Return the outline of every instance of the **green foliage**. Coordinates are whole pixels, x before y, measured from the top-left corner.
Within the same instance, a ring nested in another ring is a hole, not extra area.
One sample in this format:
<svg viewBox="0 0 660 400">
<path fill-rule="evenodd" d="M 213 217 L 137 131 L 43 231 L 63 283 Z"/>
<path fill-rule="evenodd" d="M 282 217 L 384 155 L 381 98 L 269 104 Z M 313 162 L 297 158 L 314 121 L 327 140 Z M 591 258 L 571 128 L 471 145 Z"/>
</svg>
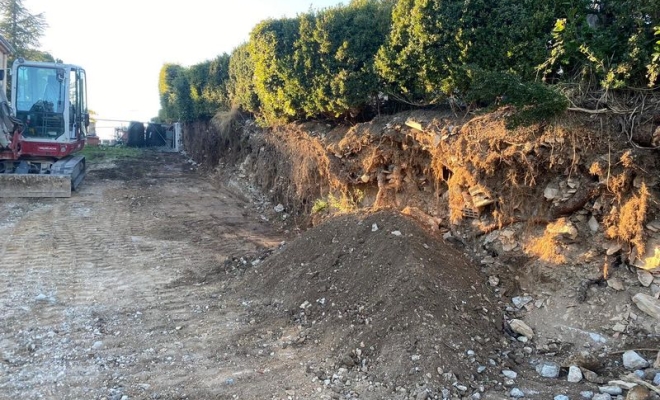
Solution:
<svg viewBox="0 0 660 400">
<path fill-rule="evenodd" d="M 387 41 L 380 49 L 376 58 L 375 65 L 379 75 L 387 86 L 389 93 L 408 102 L 429 104 L 437 102 L 452 94 L 454 89 L 452 66 L 459 62 L 460 50 L 455 40 L 463 2 L 455 0 L 400 0 L 394 8 L 392 16 L 392 28 Z"/>
<path fill-rule="evenodd" d="M 478 68 L 515 74 L 526 80 L 534 80 L 536 76 L 536 67 L 546 60 L 547 55 L 546 44 L 551 38 L 550 33 L 557 14 L 562 6 L 553 0 L 544 1 L 530 0 L 472 0 L 464 3 L 456 38 L 461 53 L 460 64 Z"/>
<path fill-rule="evenodd" d="M 564 112 L 569 104 L 567 98 L 552 87 L 538 82 L 523 82 L 519 77 L 512 74 L 487 71 L 476 71 L 473 77 L 473 83 L 467 97 L 469 101 L 490 105 L 514 105 L 515 109 L 512 115 L 508 117 L 507 126 L 512 128 L 552 119 Z"/>
<path fill-rule="evenodd" d="M 325 211 L 329 208 L 329 205 L 327 201 L 323 199 L 317 199 L 314 203 L 311 211 L 313 215 L 314 214 Z"/>
<path fill-rule="evenodd" d="M 101 161 L 109 161 L 119 159 L 132 158 L 136 158 L 142 155 L 143 150 L 135 147 L 115 146 L 105 146 L 85 146 L 80 154 L 85 156 L 85 157 L 88 162 L 95 163 Z"/>
<path fill-rule="evenodd" d="M 338 196 L 336 196 L 332 193 L 328 194 L 328 198 L 327 203 L 329 207 L 335 210 L 340 213 L 347 213 L 358 209 L 360 204 L 364 199 L 365 194 L 362 190 L 356 189 L 351 193 L 347 193 L 343 192 Z"/>
<path fill-rule="evenodd" d="M 229 80 L 227 84 L 228 95 L 232 106 L 251 113 L 257 113 L 260 105 L 254 84 L 254 65 L 250 56 L 249 44 L 246 42 L 238 47 L 232 52 L 229 64 Z"/>
<path fill-rule="evenodd" d="M 161 68 L 159 76 L 158 88 L 161 107 L 158 118 L 169 123 L 180 120 L 180 110 L 177 109 L 177 97 L 182 94 L 177 93 L 174 83 L 177 77 L 184 74 L 184 68 L 175 64 L 164 64 Z"/>
<path fill-rule="evenodd" d="M 300 19 L 281 19 L 279 20 L 269 20 L 262 22 L 255 27 L 251 33 L 249 45 L 249 51 L 254 67 L 254 86 L 261 105 L 260 111 L 262 118 L 270 123 L 284 122 L 288 119 L 302 116 L 300 112 L 304 92 L 294 74 L 294 46 L 299 37 Z"/>
<path fill-rule="evenodd" d="M 229 66 L 230 56 L 226 53 L 213 60 L 194 65 L 187 69 L 185 73 L 188 78 L 188 82 L 190 86 L 190 94 L 192 114 L 191 118 L 194 120 L 203 120 L 212 118 L 217 112 L 222 110 L 227 111 L 230 107 L 230 103 L 227 91 L 227 84 L 229 77 Z"/>
<path fill-rule="evenodd" d="M 300 34 L 295 46 L 295 60 L 294 73 L 305 93 L 302 100 L 302 108 L 306 116 L 326 115 L 335 118 L 358 115 L 362 110 L 378 92 L 378 78 L 373 66 L 375 54 L 384 42 L 389 29 L 391 8 L 390 4 L 377 1 L 362 0 L 353 2 L 348 6 L 337 6 L 300 17 Z"/>
<path fill-rule="evenodd" d="M 253 29 L 247 50 L 254 67 L 254 90 L 259 100 L 259 113 L 266 122 L 273 123 L 285 122 L 292 119 L 322 116 L 334 118 L 354 117 L 366 107 L 379 92 L 379 82 L 373 66 L 375 54 L 384 42 L 389 29 L 392 1 L 361 0 L 352 2 L 347 6 L 338 6 L 304 14 L 296 18 L 263 21 Z"/>
<path fill-rule="evenodd" d="M 334 119 L 352 118 L 387 100 L 417 105 L 437 104 L 446 101 L 459 105 L 472 104 L 487 106 L 512 104 L 517 111 L 509 122 L 514 125 L 546 120 L 561 113 L 567 106 L 567 98 L 551 87 L 556 82 L 577 82 L 588 89 L 615 89 L 645 85 L 654 87 L 660 74 L 660 0 L 353 0 L 349 4 L 306 12 L 294 18 L 271 19 L 261 22 L 252 30 L 249 41 L 236 48 L 232 54 L 186 68 L 164 65 L 159 86 L 162 121 L 206 119 L 218 111 L 234 107 L 253 114 L 266 124 L 277 124 L 297 119 L 324 117 Z"/>
<path fill-rule="evenodd" d="M 653 23 L 657 24 L 660 14 L 660 0 L 635 0 L 621 1 L 609 0 L 593 1 L 583 0 L 575 3 L 565 11 L 564 16 L 557 18 L 552 34 L 553 38 L 553 47 L 550 55 L 540 68 L 545 77 L 555 76 L 560 69 L 564 72 L 560 79 L 580 82 L 591 87 L 610 89 L 641 86 L 648 83 L 647 77 L 648 67 L 653 61 L 654 34 Z"/>
<path fill-rule="evenodd" d="M 657 80 L 660 73 L 660 40 L 657 40 L 655 43 L 651 61 L 647 66 L 647 70 L 648 86 L 653 87 Z M 660 26 L 655 26 L 655 36 L 660 37 Z"/>
<path fill-rule="evenodd" d="M 12 46 L 16 52 L 15 57 L 22 57 L 32 60 L 30 51 L 35 51 L 39 46 L 39 41 L 48 26 L 43 13 L 35 14 L 31 14 L 28 9 L 24 6 L 22 0 L 0 0 L 0 32 L 4 37 Z M 44 53 L 39 52 L 34 55 L 43 55 Z"/>
</svg>

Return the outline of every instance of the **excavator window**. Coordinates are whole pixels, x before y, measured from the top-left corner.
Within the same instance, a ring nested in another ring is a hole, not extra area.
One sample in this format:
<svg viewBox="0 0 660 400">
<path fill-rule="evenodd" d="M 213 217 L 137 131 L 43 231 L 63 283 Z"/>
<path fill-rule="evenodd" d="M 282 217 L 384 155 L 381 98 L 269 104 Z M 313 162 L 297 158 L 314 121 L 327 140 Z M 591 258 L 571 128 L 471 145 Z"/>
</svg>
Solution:
<svg viewBox="0 0 660 400">
<path fill-rule="evenodd" d="M 63 78 L 63 73 L 60 69 L 29 66 L 20 66 L 17 71 L 16 104 L 16 116 L 23 121 L 25 127 L 22 135 L 28 137 L 45 137 L 54 139 L 64 134 L 64 122 L 63 113 L 65 105 Z"/>
</svg>

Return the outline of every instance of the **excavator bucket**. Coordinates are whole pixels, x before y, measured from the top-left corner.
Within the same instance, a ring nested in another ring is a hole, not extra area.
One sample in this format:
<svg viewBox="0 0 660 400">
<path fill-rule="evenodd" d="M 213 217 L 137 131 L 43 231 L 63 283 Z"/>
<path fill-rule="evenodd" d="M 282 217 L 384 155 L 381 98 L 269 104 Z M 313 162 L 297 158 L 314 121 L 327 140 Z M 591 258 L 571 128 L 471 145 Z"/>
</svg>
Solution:
<svg viewBox="0 0 660 400">
<path fill-rule="evenodd" d="M 70 156 L 53 163 L 50 174 L 6 173 L 7 174 L 0 174 L 0 197 L 21 198 L 39 198 L 50 197 L 54 198 L 71 197 L 72 191 L 76 189 L 82 181 L 86 175 L 85 156 Z"/>
<path fill-rule="evenodd" d="M 23 198 L 33 197 L 37 198 L 50 197 L 71 197 L 71 179 L 68 175 L 34 174 L 0 174 L 0 197 Z"/>
</svg>

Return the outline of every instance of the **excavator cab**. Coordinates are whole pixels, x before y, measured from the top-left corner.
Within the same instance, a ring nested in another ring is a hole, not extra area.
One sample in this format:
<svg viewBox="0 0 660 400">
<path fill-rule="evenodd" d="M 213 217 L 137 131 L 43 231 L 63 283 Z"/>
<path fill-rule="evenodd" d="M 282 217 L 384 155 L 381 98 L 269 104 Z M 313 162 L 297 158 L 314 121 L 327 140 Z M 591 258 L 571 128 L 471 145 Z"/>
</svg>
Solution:
<svg viewBox="0 0 660 400">
<path fill-rule="evenodd" d="M 73 65 L 54 63 L 30 62 L 18 58 L 14 64 L 12 70 L 12 97 L 11 101 L 15 108 L 15 115 L 23 124 L 22 136 L 25 141 L 49 141 L 63 143 L 72 143 L 84 140 L 89 122 L 86 95 L 86 77 L 84 69 Z"/>
<path fill-rule="evenodd" d="M 70 64 L 27 61 L 19 57 L 12 66 L 12 84 L 11 105 L 7 104 L 4 92 L 0 97 L 0 162 L 0 197 L 71 197 L 71 191 L 76 189 L 86 175 L 85 156 L 73 154 L 84 147 L 89 118 L 86 93 L 86 75 L 84 69 Z"/>
</svg>

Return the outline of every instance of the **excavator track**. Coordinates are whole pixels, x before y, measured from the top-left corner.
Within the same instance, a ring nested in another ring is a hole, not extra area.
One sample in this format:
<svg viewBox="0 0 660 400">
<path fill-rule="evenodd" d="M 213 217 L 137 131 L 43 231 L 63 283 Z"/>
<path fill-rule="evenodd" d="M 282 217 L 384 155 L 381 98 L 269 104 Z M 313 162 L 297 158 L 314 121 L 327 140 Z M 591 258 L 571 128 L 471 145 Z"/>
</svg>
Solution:
<svg viewBox="0 0 660 400">
<path fill-rule="evenodd" d="M 73 191 L 80 185 L 86 174 L 86 165 L 84 156 L 77 155 L 63 158 L 54 163 L 49 174 L 8 173 L 0 174 L 0 197 L 21 198 L 62 198 L 71 197 Z"/>
</svg>

